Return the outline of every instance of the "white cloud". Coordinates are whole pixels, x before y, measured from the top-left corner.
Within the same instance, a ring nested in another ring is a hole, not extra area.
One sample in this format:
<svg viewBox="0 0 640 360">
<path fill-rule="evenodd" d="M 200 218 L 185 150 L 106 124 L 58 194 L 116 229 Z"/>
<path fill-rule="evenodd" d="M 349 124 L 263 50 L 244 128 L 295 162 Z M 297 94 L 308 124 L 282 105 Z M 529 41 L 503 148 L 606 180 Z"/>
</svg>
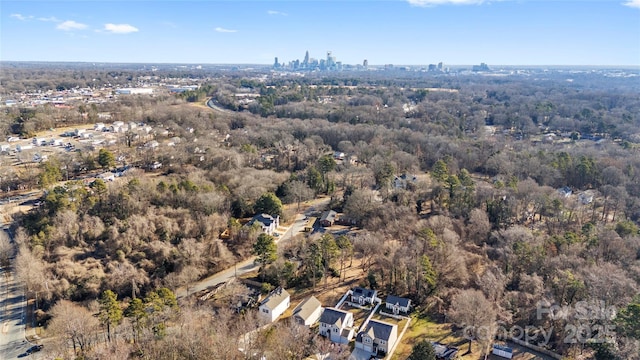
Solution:
<svg viewBox="0 0 640 360">
<path fill-rule="evenodd" d="M 427 7 L 441 5 L 447 5 L 451 4 L 456 5 L 470 5 L 481 4 L 488 1 L 486 0 L 407 0 L 410 5 L 414 6 Z"/>
<path fill-rule="evenodd" d="M 236 30 L 231 29 L 227 29 L 220 27 L 216 27 L 215 30 L 216 32 L 225 33 L 234 33 L 238 31 Z"/>
<path fill-rule="evenodd" d="M 127 24 L 110 24 L 110 23 L 104 25 L 104 30 L 108 32 L 119 34 L 125 34 L 130 33 L 137 32 L 140 30 L 139 29 L 131 25 Z"/>
<path fill-rule="evenodd" d="M 639 8 L 640 10 L 640 0 L 630 0 L 622 4 L 625 6 L 626 6 L 634 8 Z"/>
<path fill-rule="evenodd" d="M 34 17 L 32 16 L 25 16 L 21 14 L 17 13 L 13 13 L 15 14 L 11 14 L 10 17 L 15 18 L 22 21 L 27 21 L 25 20 L 31 19 Z"/>
<path fill-rule="evenodd" d="M 67 20 L 57 25 L 56 28 L 60 30 L 66 31 L 79 30 L 86 29 L 88 25 L 80 23 L 79 23 L 72 20 Z"/>
<path fill-rule="evenodd" d="M 269 15 L 274 15 L 287 16 L 288 14 L 286 13 L 274 10 L 268 10 L 267 13 Z"/>
<path fill-rule="evenodd" d="M 52 17 L 39 17 L 37 20 L 45 22 L 58 22 L 62 21 L 60 20 L 55 17 L 51 16 Z"/>
</svg>

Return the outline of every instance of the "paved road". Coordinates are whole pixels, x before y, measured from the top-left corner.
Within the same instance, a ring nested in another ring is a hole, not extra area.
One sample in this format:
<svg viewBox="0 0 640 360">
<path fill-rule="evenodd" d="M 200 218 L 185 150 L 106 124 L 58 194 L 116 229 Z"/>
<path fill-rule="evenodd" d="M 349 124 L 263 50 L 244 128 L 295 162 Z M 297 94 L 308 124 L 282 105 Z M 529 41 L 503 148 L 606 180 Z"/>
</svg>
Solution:
<svg viewBox="0 0 640 360">
<path fill-rule="evenodd" d="M 219 106 L 218 105 L 216 101 L 212 98 L 210 98 L 210 99 L 206 101 L 206 105 L 210 108 L 216 111 L 224 113 L 232 113 L 232 111 L 225 109 Z"/>
<path fill-rule="evenodd" d="M 254 264 L 255 256 L 238 263 L 234 266 L 226 269 L 200 281 L 186 289 L 178 289 L 176 296 L 181 298 L 227 281 L 236 276 L 240 276 L 247 273 L 258 270 L 260 267 Z M 305 215 L 301 214 L 298 214 L 293 224 L 280 236 L 276 240 L 277 245 L 281 245 L 289 241 L 295 235 L 303 231 L 306 223 L 304 219 Z"/>
<path fill-rule="evenodd" d="M 0 359 L 16 359 L 28 349 L 32 344 L 26 341 L 25 336 L 25 309 L 26 303 L 23 285 L 17 282 L 10 269 L 2 269 L 0 272 Z M 35 354 L 28 357 L 31 359 L 39 359 L 41 354 Z"/>
</svg>

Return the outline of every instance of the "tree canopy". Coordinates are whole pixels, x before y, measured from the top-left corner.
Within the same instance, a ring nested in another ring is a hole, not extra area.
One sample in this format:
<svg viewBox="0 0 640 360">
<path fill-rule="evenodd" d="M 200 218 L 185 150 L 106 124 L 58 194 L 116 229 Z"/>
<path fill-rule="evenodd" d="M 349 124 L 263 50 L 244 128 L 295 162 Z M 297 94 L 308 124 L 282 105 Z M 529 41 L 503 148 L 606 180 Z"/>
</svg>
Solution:
<svg viewBox="0 0 640 360">
<path fill-rule="evenodd" d="M 259 214 L 259 213 L 263 213 L 274 216 L 282 216 L 282 202 L 273 192 L 269 192 L 264 194 L 258 198 L 254 205 L 254 211 Z"/>
</svg>

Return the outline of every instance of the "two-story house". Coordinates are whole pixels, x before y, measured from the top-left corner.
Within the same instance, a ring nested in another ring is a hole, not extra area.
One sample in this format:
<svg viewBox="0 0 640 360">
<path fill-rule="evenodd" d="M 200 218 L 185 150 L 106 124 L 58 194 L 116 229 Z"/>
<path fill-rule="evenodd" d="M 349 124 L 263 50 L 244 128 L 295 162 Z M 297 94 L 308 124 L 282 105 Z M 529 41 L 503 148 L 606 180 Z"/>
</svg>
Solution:
<svg viewBox="0 0 640 360">
<path fill-rule="evenodd" d="M 288 292 L 280 287 L 279 287 L 273 291 L 260 303 L 259 308 L 259 313 L 263 319 L 265 319 L 271 322 L 275 321 L 285 310 L 289 308 L 290 304 L 290 296 Z"/>
<path fill-rule="evenodd" d="M 319 334 L 328 338 L 333 342 L 345 344 L 349 342 L 353 337 L 354 332 L 353 327 L 354 318 L 352 313 L 334 308 L 325 308 L 320 318 Z"/>
<path fill-rule="evenodd" d="M 352 291 L 351 298 L 351 302 L 361 305 L 372 304 L 377 301 L 377 290 L 366 289 L 359 287 L 355 287 Z"/>
<path fill-rule="evenodd" d="M 307 327 L 309 327 L 319 320 L 323 309 L 319 300 L 313 296 L 311 296 L 299 304 L 293 311 L 293 316 L 296 322 Z"/>
<path fill-rule="evenodd" d="M 386 355 L 393 347 L 397 340 L 397 325 L 375 320 L 370 320 L 364 330 L 358 333 L 355 344 L 356 348 L 362 349 L 373 354 L 381 353 Z"/>
<path fill-rule="evenodd" d="M 411 300 L 407 298 L 398 297 L 390 295 L 385 300 L 386 309 L 392 311 L 393 314 L 397 315 L 400 313 L 404 313 L 406 314 L 410 312 Z"/>
<path fill-rule="evenodd" d="M 248 223 L 249 226 L 253 226 L 255 224 L 259 225 L 262 231 L 268 235 L 272 235 L 277 229 L 279 225 L 279 216 L 274 217 L 270 215 L 262 213 L 263 214 L 258 214 L 253 217 Z"/>
</svg>

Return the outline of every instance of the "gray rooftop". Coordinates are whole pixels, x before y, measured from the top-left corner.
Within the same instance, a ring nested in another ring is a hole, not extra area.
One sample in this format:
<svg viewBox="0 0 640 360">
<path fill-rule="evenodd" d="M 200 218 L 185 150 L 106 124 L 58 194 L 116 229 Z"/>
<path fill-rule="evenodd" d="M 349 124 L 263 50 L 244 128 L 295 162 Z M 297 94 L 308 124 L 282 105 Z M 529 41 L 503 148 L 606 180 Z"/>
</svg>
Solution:
<svg viewBox="0 0 640 360">
<path fill-rule="evenodd" d="M 264 306 L 272 311 L 274 309 L 284 301 L 290 297 L 289 293 L 285 290 L 279 287 L 269 294 L 270 295 L 261 302 L 260 306 Z"/>
<path fill-rule="evenodd" d="M 321 303 L 313 295 L 299 304 L 293 311 L 294 316 L 296 316 L 306 320 L 318 307 L 321 307 Z"/>
<path fill-rule="evenodd" d="M 337 215 L 337 212 L 332 210 L 329 210 L 322 213 L 320 220 L 321 221 L 329 221 L 333 222 L 335 219 Z"/>
<path fill-rule="evenodd" d="M 253 217 L 249 223 L 252 224 L 257 221 L 258 222 L 259 222 L 265 226 L 270 226 L 274 221 L 275 223 L 275 218 L 270 215 L 263 213 L 262 214 L 258 214 Z"/>
<path fill-rule="evenodd" d="M 376 295 L 377 291 L 375 290 L 367 289 L 359 287 L 355 287 L 353 290 L 353 296 L 363 296 L 366 298 L 372 298 Z"/>
<path fill-rule="evenodd" d="M 391 295 L 390 295 L 386 297 L 386 303 L 388 304 L 397 305 L 401 307 L 405 307 L 409 306 L 410 302 L 410 299 L 406 298 L 398 297 Z"/>
<path fill-rule="evenodd" d="M 319 321 L 322 323 L 336 325 L 340 327 L 345 320 L 349 312 L 333 308 L 325 308 L 321 316 Z"/>
<path fill-rule="evenodd" d="M 387 341 L 390 339 L 392 332 L 397 332 L 397 325 L 395 325 L 380 321 L 376 320 L 371 320 L 367 323 L 367 327 L 357 336 L 357 340 L 361 341 L 362 334 L 364 333 L 368 334 L 371 338 Z"/>
</svg>

